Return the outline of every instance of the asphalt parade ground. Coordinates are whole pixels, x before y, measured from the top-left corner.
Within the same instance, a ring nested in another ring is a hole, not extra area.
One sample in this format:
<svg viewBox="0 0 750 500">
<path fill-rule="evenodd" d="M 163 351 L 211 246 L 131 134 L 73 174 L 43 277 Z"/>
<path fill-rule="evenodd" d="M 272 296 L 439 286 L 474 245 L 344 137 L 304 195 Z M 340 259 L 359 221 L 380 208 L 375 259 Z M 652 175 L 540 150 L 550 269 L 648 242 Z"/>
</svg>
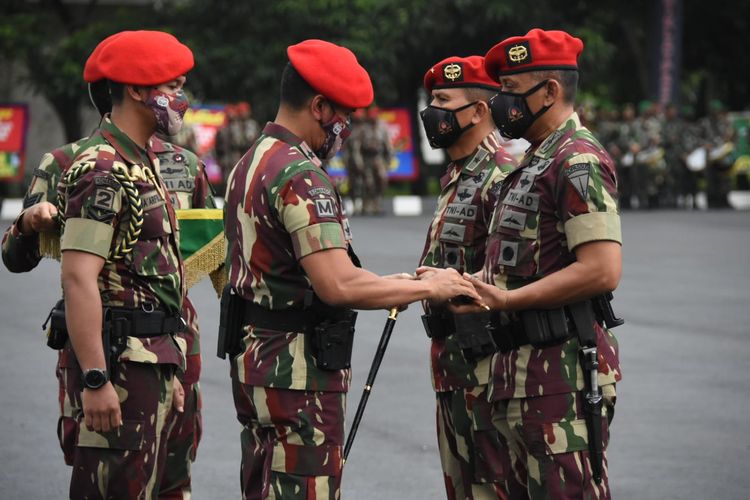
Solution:
<svg viewBox="0 0 750 500">
<path fill-rule="evenodd" d="M 618 400 L 612 428 L 609 459 L 612 494 L 615 499 L 745 499 L 750 485 L 750 436 L 744 423 L 750 413 L 750 390 L 747 383 L 750 366 L 750 211 L 701 212 L 630 212 L 623 214 L 624 274 L 613 307 L 627 322 L 615 331 L 620 343 L 623 380 L 618 386 Z M 67 498 L 70 474 L 56 440 L 57 384 L 54 374 L 56 353 L 46 347 L 40 324 L 60 294 L 58 263 L 46 260 L 33 272 L 17 276 L 0 268 L 0 499 Z M 400 314 L 345 470 L 342 495 L 346 499 L 445 499 L 435 436 L 434 398 L 428 371 L 428 341 L 421 327 L 419 304 Z M 193 499 L 239 498 L 240 425 L 236 422 L 226 362 L 215 357 L 218 299 L 206 280 L 190 291 L 199 313 L 203 351 L 202 379 L 204 432 L 193 470 Z M 355 247 L 366 267 L 380 274 L 413 270 L 423 247 L 429 217 L 352 218 Z M 388 312 L 371 311 L 360 313 L 354 350 L 354 378 L 348 404 L 348 430 Z M 10 221 L 0 223 L 3 232 Z"/>
</svg>

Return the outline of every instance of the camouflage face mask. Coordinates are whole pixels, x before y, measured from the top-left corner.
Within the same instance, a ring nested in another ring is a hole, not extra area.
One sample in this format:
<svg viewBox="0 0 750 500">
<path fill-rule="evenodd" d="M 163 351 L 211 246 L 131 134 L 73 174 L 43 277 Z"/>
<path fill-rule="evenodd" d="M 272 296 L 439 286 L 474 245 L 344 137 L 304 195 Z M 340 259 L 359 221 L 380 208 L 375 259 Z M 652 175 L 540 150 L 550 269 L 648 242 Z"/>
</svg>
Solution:
<svg viewBox="0 0 750 500">
<path fill-rule="evenodd" d="M 189 101 L 182 89 L 174 94 L 169 94 L 162 92 L 155 88 L 150 89 L 148 98 L 144 104 L 154 112 L 157 123 L 156 131 L 163 134 L 170 136 L 177 134 L 181 128 L 183 123 L 183 118 L 189 106 Z"/>
<path fill-rule="evenodd" d="M 334 157 L 341 147 L 346 139 L 351 133 L 351 120 L 342 118 L 336 113 L 334 108 L 334 117 L 326 123 L 322 123 L 321 126 L 325 133 L 326 137 L 324 142 L 319 149 L 315 151 L 316 156 L 322 160 L 328 160 Z"/>
</svg>

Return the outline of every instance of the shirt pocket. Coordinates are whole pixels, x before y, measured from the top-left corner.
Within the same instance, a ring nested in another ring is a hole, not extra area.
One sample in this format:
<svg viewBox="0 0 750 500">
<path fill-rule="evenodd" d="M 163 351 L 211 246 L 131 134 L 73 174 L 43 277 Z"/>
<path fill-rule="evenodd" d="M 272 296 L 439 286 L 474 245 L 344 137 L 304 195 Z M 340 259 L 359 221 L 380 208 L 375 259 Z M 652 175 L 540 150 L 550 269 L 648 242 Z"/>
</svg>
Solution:
<svg viewBox="0 0 750 500">
<path fill-rule="evenodd" d="M 138 240 L 133 249 L 133 266 L 137 274 L 144 276 L 151 276 L 172 274 L 178 272 L 177 265 L 177 260 L 170 248 L 172 231 L 165 200 L 154 190 L 141 196 L 143 205 L 143 222 Z"/>
</svg>

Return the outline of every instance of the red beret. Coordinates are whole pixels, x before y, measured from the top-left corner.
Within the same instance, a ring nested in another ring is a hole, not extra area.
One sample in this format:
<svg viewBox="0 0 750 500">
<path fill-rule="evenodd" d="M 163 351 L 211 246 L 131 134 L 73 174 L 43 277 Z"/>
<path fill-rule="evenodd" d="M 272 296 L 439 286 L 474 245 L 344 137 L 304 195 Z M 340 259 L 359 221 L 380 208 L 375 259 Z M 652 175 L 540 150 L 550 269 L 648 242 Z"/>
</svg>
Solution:
<svg viewBox="0 0 750 500">
<path fill-rule="evenodd" d="M 170 34 L 158 31 L 124 31 L 112 36 L 100 43 L 102 49 L 95 50 L 90 59 L 96 54 L 93 69 L 88 76 L 103 78 L 124 84 L 139 85 L 156 85 L 171 81 L 193 69 L 194 61 L 192 51 Z M 85 79 L 90 83 L 96 80 Z"/>
<path fill-rule="evenodd" d="M 359 63 L 353 52 L 346 48 L 322 40 L 310 39 L 288 47 L 287 54 L 290 62 L 294 68 L 300 75 L 313 89 L 332 101 L 347 108 L 360 108 L 367 107 L 374 99 L 373 87 L 368 73 Z"/>
<path fill-rule="evenodd" d="M 510 37 L 494 46 L 485 56 L 485 69 L 492 78 L 498 80 L 502 76 L 531 71 L 555 70 L 559 69 L 578 70 L 577 59 L 582 51 L 584 46 L 581 40 L 563 31 L 546 31 L 536 28 L 530 31 L 524 36 Z"/>
<path fill-rule="evenodd" d="M 84 81 L 91 83 L 96 82 L 104 78 L 98 65 L 98 57 L 103 47 L 104 47 L 124 32 L 120 32 L 109 36 L 99 43 L 86 61 L 83 74 Z"/>
<path fill-rule="evenodd" d="M 434 89 L 449 88 L 460 88 L 475 87 L 498 91 L 500 87 L 497 83 L 488 76 L 484 67 L 484 57 L 480 56 L 458 57 L 453 56 L 445 59 L 436 64 L 425 73 L 424 80 L 424 86 L 428 93 Z"/>
</svg>

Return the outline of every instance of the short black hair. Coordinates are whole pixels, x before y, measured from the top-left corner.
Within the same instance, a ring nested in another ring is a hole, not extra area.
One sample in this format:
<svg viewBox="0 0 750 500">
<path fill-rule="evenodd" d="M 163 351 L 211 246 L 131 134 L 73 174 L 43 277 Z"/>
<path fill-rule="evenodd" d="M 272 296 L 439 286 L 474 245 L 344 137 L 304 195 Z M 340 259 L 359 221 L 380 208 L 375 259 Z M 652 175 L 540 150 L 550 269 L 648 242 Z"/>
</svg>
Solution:
<svg viewBox="0 0 750 500">
<path fill-rule="evenodd" d="M 113 105 L 117 104 L 117 105 L 121 104 L 124 98 L 125 88 L 125 84 L 109 80 L 108 83 L 109 92 L 111 101 Z"/>
<path fill-rule="evenodd" d="M 107 113 L 111 112 L 112 104 L 112 100 L 111 98 L 108 84 L 106 80 L 101 80 L 89 84 L 89 94 L 93 104 L 97 110 L 102 116 Z"/>
<path fill-rule="evenodd" d="M 472 101 L 481 101 L 488 102 L 494 95 L 498 93 L 500 89 L 492 90 L 488 88 L 478 87 L 465 87 L 464 92 L 467 100 Z"/>
<path fill-rule="evenodd" d="M 294 68 L 291 63 L 287 63 L 282 74 L 280 92 L 280 99 L 281 103 L 287 105 L 293 109 L 298 110 L 305 106 L 310 99 L 319 93 L 314 90 L 301 76 Z"/>
<path fill-rule="evenodd" d="M 550 70 L 546 71 L 535 72 L 539 82 L 548 79 L 554 79 L 560 82 L 563 92 L 563 102 L 570 104 L 574 104 L 576 99 L 578 87 L 579 73 L 577 70 Z"/>
</svg>

